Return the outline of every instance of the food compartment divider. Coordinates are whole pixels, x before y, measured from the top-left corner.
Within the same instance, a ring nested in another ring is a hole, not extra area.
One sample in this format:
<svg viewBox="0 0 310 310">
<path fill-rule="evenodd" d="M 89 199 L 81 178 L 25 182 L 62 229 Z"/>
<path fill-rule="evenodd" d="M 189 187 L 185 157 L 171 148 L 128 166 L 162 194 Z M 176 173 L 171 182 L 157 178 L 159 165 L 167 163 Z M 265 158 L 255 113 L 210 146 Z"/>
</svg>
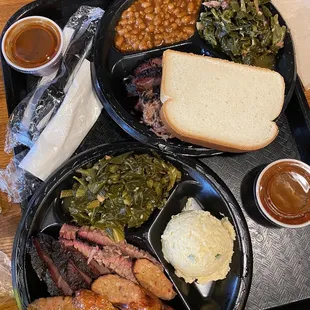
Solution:
<svg viewBox="0 0 310 310">
<path fill-rule="evenodd" d="M 130 115 L 135 117 L 139 123 L 141 116 L 141 112 L 135 112 L 134 106 L 135 106 L 138 100 L 137 97 L 128 97 L 127 92 L 125 86 L 126 80 L 131 74 L 132 76 L 134 70 L 145 61 L 151 58 L 161 57 L 164 50 L 171 48 L 169 47 L 160 47 L 162 48 L 153 49 L 147 52 L 142 52 L 125 55 L 119 58 L 119 54 L 116 54 L 117 58 L 115 60 L 115 54 L 111 53 L 111 57 L 108 57 L 108 72 L 106 73 L 109 77 L 109 79 L 105 79 L 103 83 L 111 88 L 113 94 L 118 102 L 122 103 L 122 109 L 126 111 Z M 196 52 L 197 54 L 201 53 L 200 47 L 196 45 L 189 41 L 190 42 L 185 42 L 175 45 L 173 45 L 173 49 L 186 52 Z M 151 130 L 146 130 L 145 133 L 148 137 L 158 138 Z M 98 84 L 98 95 L 100 96 L 101 92 Z M 144 128 L 146 125 L 140 125 Z"/>
<path fill-rule="evenodd" d="M 192 52 L 201 53 L 201 48 L 190 41 L 187 41 L 180 43 L 169 46 L 163 47 L 155 48 L 146 52 L 143 51 L 125 55 L 121 55 L 119 58 L 120 53 L 117 53 L 117 60 L 112 56 L 112 52 L 110 53 L 112 57 L 107 59 L 109 63 L 108 67 L 108 71 L 113 75 L 111 76 L 119 78 L 122 82 L 122 86 L 124 89 L 123 79 L 133 74 L 133 72 L 139 65 L 148 60 L 152 58 L 161 57 L 164 51 L 171 48 L 178 51 L 187 52 Z"/>
<path fill-rule="evenodd" d="M 235 200 L 228 195 L 222 200 L 223 196 L 219 189 L 223 190 L 222 186 L 212 178 L 212 173 L 208 171 L 206 175 L 207 181 L 200 185 L 198 179 L 185 181 L 177 185 L 177 186 L 167 202 L 166 206 L 160 212 L 148 232 L 148 239 L 159 260 L 163 265 L 170 278 L 187 307 L 187 309 L 198 309 L 208 307 L 218 309 L 223 303 L 224 298 L 225 309 L 232 309 L 237 296 L 232 297 L 233 295 L 231 291 L 232 287 L 223 281 L 213 281 L 203 285 L 194 284 L 190 285 L 175 275 L 174 269 L 164 258 L 161 248 L 161 237 L 165 228 L 172 216 L 181 212 L 185 206 L 188 198 L 193 198 L 202 210 L 208 211 L 213 215 L 220 219 L 227 216 L 232 224 L 233 223 L 240 236 L 245 239 L 247 238 L 243 233 L 243 229 L 239 229 L 242 224 L 242 220 L 237 219 L 233 211 L 235 210 Z M 239 239 L 234 244 L 234 254 L 231 266 L 231 271 L 226 278 L 230 280 L 230 283 L 234 283 L 234 290 L 238 289 L 247 276 L 245 266 L 242 266 L 242 257 L 243 253 L 251 254 L 244 249 Z M 251 268 L 248 264 L 246 268 Z"/>
<path fill-rule="evenodd" d="M 259 151 L 250 153 L 234 155 L 228 154 L 203 159 L 202 161 L 217 173 L 227 184 L 241 206 L 250 230 L 254 255 L 254 269 L 252 285 L 246 308 L 250 310 L 264 309 L 279 306 L 310 297 L 310 282 L 304 279 L 310 278 L 310 272 L 307 259 L 310 247 L 309 228 L 304 228 L 296 230 L 278 229 L 264 220 L 258 212 L 253 199 L 253 183 L 259 172 L 264 166 L 272 161 L 283 158 L 292 158 L 301 159 L 310 164 L 310 111 L 301 84 L 297 81 L 296 88 L 292 99 L 285 114 L 280 117 L 278 123 L 280 130 L 279 135 L 271 145 Z M 38 0 L 23 7 L 11 17 L 4 29 L 4 31 L 19 18 L 34 15 L 42 15 L 53 19 L 62 26 L 80 5 L 102 6 L 105 10 L 111 2 L 110 0 Z M 97 122 L 76 152 L 76 154 L 102 143 L 133 140 L 103 111 Z M 15 71 L 8 66 L 1 55 L 2 67 L 9 115 L 17 105 L 35 85 L 36 78 Z M 20 271 L 26 268 L 29 272 L 29 278 L 31 282 L 35 277 L 31 272 L 32 268 L 28 265 L 18 267 Z M 33 292 L 37 297 L 41 297 L 41 286 L 36 284 Z M 20 235 L 26 235 L 27 231 L 23 231 Z M 19 279 L 21 285 L 25 279 Z M 26 208 L 26 201 L 21 208 Z M 25 226 L 29 228 L 30 222 Z M 20 253 L 17 247 L 17 255 Z M 18 148 L 17 153 L 22 149 Z"/>
</svg>

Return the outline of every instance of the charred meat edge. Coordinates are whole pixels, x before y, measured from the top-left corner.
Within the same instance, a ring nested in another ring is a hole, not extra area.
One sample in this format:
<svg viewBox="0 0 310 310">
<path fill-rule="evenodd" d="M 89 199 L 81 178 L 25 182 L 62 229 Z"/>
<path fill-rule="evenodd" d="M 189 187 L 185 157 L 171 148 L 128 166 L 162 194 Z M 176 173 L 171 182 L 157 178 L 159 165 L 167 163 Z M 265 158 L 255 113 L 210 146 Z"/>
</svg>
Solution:
<svg viewBox="0 0 310 310">
<path fill-rule="evenodd" d="M 137 283 L 137 281 L 133 273 L 132 266 L 133 268 L 133 263 L 131 259 L 112 249 L 105 250 L 105 249 L 101 250 L 98 246 L 94 247 L 82 242 L 78 240 L 72 240 L 72 246 L 77 250 L 87 257 L 90 262 L 93 258 L 98 264 L 108 267 L 112 272 L 114 272 L 120 276 Z M 59 241 L 63 242 L 63 238 Z"/>
<path fill-rule="evenodd" d="M 70 296 L 74 293 L 73 292 L 69 285 L 63 278 L 59 271 L 52 260 L 48 255 L 48 254 L 44 252 L 38 239 L 39 238 L 33 238 L 33 243 L 36 249 L 37 253 L 39 257 L 46 265 L 50 275 L 53 281 L 56 285 L 63 293 L 65 295 Z"/>
<path fill-rule="evenodd" d="M 127 243 L 125 240 L 117 243 L 112 240 L 104 231 L 96 229 L 92 229 L 88 226 L 84 226 L 80 228 L 72 225 L 64 224 L 61 228 L 60 232 L 60 236 L 65 239 L 75 240 L 77 236 L 85 240 L 98 244 L 102 246 L 114 246 L 118 250 L 124 255 L 137 259 L 144 258 L 148 259 L 163 270 L 162 265 L 152 256 L 147 252 L 140 249 L 132 245 Z M 76 231 L 74 239 L 72 239 L 73 234 L 68 233 L 73 231 Z"/>
<path fill-rule="evenodd" d="M 75 251 L 76 252 L 84 257 L 83 258 L 86 260 L 86 263 L 90 270 L 92 274 L 93 274 L 92 279 L 96 279 L 101 275 L 111 274 L 111 270 L 106 267 L 106 266 L 98 264 L 94 259 L 89 260 L 88 257 L 81 252 L 74 248 L 74 245 L 73 240 L 62 239 L 58 240 L 60 241 L 61 245 L 69 251 L 73 252 L 75 255 Z"/>
</svg>

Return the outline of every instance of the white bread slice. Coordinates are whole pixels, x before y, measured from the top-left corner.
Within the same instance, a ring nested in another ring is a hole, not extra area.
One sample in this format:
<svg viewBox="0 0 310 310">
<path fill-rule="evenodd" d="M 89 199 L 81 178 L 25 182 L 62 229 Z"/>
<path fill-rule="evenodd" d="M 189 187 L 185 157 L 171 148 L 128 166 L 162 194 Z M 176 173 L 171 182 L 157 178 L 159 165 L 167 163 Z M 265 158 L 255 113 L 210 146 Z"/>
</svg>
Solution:
<svg viewBox="0 0 310 310">
<path fill-rule="evenodd" d="M 176 137 L 184 141 L 224 151 L 235 152 L 253 151 L 264 147 L 272 142 L 278 134 L 278 127 L 274 121 L 279 115 L 283 107 L 285 86 L 283 77 L 275 71 L 239 64 L 209 57 L 168 50 L 163 53 L 163 68 L 160 97 L 163 104 L 161 111 L 161 117 L 168 130 Z"/>
</svg>

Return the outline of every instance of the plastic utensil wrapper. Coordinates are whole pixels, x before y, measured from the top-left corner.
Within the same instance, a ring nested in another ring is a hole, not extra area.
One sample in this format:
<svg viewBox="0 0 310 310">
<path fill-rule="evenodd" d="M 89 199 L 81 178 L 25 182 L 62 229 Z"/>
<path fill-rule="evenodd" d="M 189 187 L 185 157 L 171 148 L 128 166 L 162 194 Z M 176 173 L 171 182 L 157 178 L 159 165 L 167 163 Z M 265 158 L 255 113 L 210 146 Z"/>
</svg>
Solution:
<svg viewBox="0 0 310 310">
<path fill-rule="evenodd" d="M 64 45 L 64 56 L 59 69 L 50 75 L 43 77 L 32 91 L 16 107 L 10 117 L 7 129 L 5 151 L 10 154 L 19 144 L 28 148 L 15 155 L 6 169 L 0 171 L 0 189 L 8 194 L 8 199 L 16 203 L 21 202 L 29 197 L 40 184 L 40 180 L 44 180 L 66 160 L 71 156 L 85 137 L 100 115 L 102 107 L 92 88 L 89 57 L 95 33 L 99 22 L 104 12 L 101 8 L 86 6 L 81 6 L 70 18 L 63 31 L 65 40 Z"/>
<path fill-rule="evenodd" d="M 29 172 L 42 180 L 44 180 L 66 160 L 72 155 L 98 118 L 102 110 L 102 106 L 92 88 L 92 83 L 90 78 L 84 78 L 90 75 L 90 62 L 85 59 L 75 78 L 63 102 L 54 118 L 49 123 L 39 137 L 37 141 L 19 165 L 19 167 Z"/>
</svg>

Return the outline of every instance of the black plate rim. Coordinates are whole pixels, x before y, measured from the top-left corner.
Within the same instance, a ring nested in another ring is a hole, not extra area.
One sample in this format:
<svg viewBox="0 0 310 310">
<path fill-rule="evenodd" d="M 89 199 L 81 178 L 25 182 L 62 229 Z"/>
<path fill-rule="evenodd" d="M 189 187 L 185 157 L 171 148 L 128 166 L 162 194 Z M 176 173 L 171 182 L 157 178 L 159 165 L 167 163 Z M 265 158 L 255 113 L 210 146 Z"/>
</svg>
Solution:
<svg viewBox="0 0 310 310">
<path fill-rule="evenodd" d="M 140 132 L 140 131 L 133 127 L 124 119 L 121 116 L 112 106 L 106 99 L 106 95 L 103 93 L 95 73 L 96 69 L 96 65 L 93 61 L 91 64 L 91 71 L 93 84 L 97 94 L 106 111 L 116 124 L 120 126 L 125 132 L 138 141 L 151 147 L 156 148 L 160 150 L 169 154 L 173 154 L 177 153 L 178 155 L 192 157 L 200 157 L 213 156 L 222 154 L 224 152 L 193 145 L 189 147 L 183 146 L 173 146 L 169 144 L 164 140 L 160 138 L 155 137 L 151 139 Z"/>
<path fill-rule="evenodd" d="M 97 30 L 94 47 L 94 62 L 92 63 L 91 70 L 93 84 L 96 92 L 105 109 L 112 119 L 128 134 L 137 140 L 152 147 L 154 147 L 164 152 L 191 157 L 202 157 L 218 155 L 223 153 L 223 152 L 207 148 L 192 144 L 188 145 L 175 145 L 155 136 L 149 137 L 139 130 L 140 126 L 127 111 L 123 110 L 122 106 L 116 98 L 105 87 L 102 79 L 105 75 L 100 65 L 100 53 L 98 47 L 98 42 L 102 36 L 100 30 L 103 25 L 106 28 L 109 23 L 111 17 L 120 6 L 125 5 L 123 0 L 115 0 L 109 7 L 102 19 Z M 292 80 L 288 88 L 287 92 L 281 113 L 275 120 L 276 121 L 284 112 L 292 96 L 295 87 L 297 75 L 296 61 L 294 45 L 290 30 L 284 19 L 275 6 L 271 2 L 267 4 L 279 15 L 279 21 L 287 27 L 286 39 L 290 44 L 293 56 L 293 67 Z M 130 56 L 145 52 L 152 51 L 158 49 L 167 48 L 185 44 L 191 40 L 192 37 L 187 40 L 167 46 L 159 47 L 144 51 L 139 51 L 132 53 L 123 53 L 123 57 Z M 130 2 L 133 0 L 126 0 L 126 2 Z M 115 108 L 119 106 L 119 110 Z"/>
<path fill-rule="evenodd" d="M 36 203 L 37 200 L 44 200 L 39 198 L 54 189 L 56 184 L 55 179 L 56 174 L 59 183 L 68 172 L 67 169 L 71 167 L 70 172 L 76 165 L 80 165 L 86 161 L 84 158 L 88 154 L 90 158 L 94 152 L 99 152 L 103 155 L 110 150 L 116 151 L 120 149 L 129 147 L 130 150 L 139 150 L 148 151 L 152 149 L 147 146 L 135 141 L 125 141 L 108 144 L 101 144 L 85 151 L 73 157 L 56 170 L 41 186 L 32 197 L 28 204 L 27 210 L 19 223 L 14 239 L 12 255 L 12 280 L 14 295 L 19 308 L 22 309 L 21 300 L 21 293 L 19 289 L 21 285 L 25 287 L 24 279 L 19 279 L 18 274 L 19 268 L 25 270 L 26 255 L 25 250 L 26 246 L 26 242 L 21 244 L 21 240 L 26 241 L 29 239 L 29 230 L 41 203 Z M 178 163 L 194 169 L 205 178 L 212 182 L 215 187 L 228 203 L 231 215 L 237 224 L 236 228 L 242 249 L 242 274 L 243 286 L 240 285 L 236 299 L 236 303 L 234 309 L 244 309 L 250 290 L 252 280 L 253 266 L 253 258 L 252 245 L 248 226 L 240 206 L 231 192 L 224 182 L 208 167 L 200 161 L 191 158 L 179 157 L 175 157 L 163 152 L 158 151 L 169 160 L 169 157 L 178 161 Z M 22 260 L 22 266 L 18 266 L 18 260 Z M 28 293 L 28 288 L 23 289 Z"/>
</svg>

